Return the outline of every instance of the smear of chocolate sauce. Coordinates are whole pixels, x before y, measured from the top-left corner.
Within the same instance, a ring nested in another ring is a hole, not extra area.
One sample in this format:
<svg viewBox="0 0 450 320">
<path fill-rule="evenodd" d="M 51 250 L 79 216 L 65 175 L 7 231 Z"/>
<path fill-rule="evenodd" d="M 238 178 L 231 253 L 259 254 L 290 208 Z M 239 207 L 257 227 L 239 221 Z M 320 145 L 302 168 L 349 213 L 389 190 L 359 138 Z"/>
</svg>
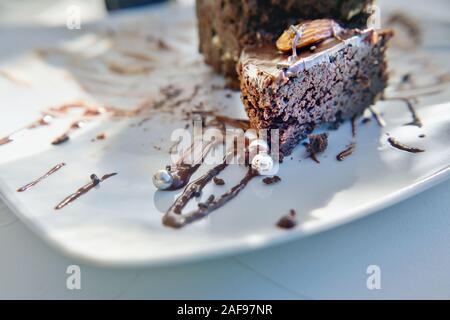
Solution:
<svg viewBox="0 0 450 320">
<path fill-rule="evenodd" d="M 356 138 L 356 116 L 353 116 L 351 120 L 351 127 L 352 137 L 355 138 Z"/>
<path fill-rule="evenodd" d="M 47 114 L 43 114 L 40 118 L 34 121 L 22 128 L 17 130 L 3 138 L 0 138 L 0 146 L 3 145 L 10 143 L 14 141 L 14 139 L 12 139 L 13 135 L 17 134 L 24 131 L 29 130 L 35 129 L 42 126 L 46 126 L 49 125 L 52 118 L 53 117 Z"/>
<path fill-rule="evenodd" d="M 365 117 L 360 121 L 364 124 L 365 124 L 371 121 L 371 118 L 367 117 Z"/>
<path fill-rule="evenodd" d="M 346 149 L 345 149 L 336 156 L 336 158 L 338 161 L 342 161 L 353 153 L 356 147 L 356 144 L 353 142 L 349 144 Z"/>
<path fill-rule="evenodd" d="M 214 177 L 213 180 L 214 184 L 217 185 L 221 186 L 225 184 L 225 181 L 223 179 L 216 177 Z"/>
<path fill-rule="evenodd" d="M 59 145 L 64 143 L 70 140 L 70 134 L 71 134 L 75 131 L 81 128 L 83 123 L 85 123 L 85 121 L 83 120 L 78 120 L 80 121 L 76 121 L 71 124 L 68 130 L 61 135 L 54 139 L 51 143 L 53 145 Z"/>
<path fill-rule="evenodd" d="M 269 185 L 277 183 L 281 181 L 281 178 L 278 176 L 276 175 L 272 177 L 267 177 L 262 180 L 264 184 Z"/>
<path fill-rule="evenodd" d="M 192 222 L 196 221 L 205 217 L 215 210 L 221 207 L 229 201 L 236 197 L 254 177 L 258 176 L 258 173 L 250 167 L 242 180 L 228 191 L 220 196 L 217 200 L 211 198 L 206 202 L 202 204 L 196 209 L 184 215 L 180 214 L 182 210 L 193 197 L 196 192 L 200 192 L 211 179 L 222 171 L 227 166 L 226 162 L 213 168 L 204 175 L 191 183 L 186 187 L 181 196 L 176 199 L 174 203 L 163 217 L 162 221 L 165 226 L 178 229 Z"/>
<path fill-rule="evenodd" d="M 297 225 L 296 214 L 295 210 L 291 209 L 288 215 L 282 217 L 276 224 L 279 227 L 283 229 L 291 229 L 295 227 Z"/>
<path fill-rule="evenodd" d="M 395 101 L 395 100 L 404 102 L 406 105 L 411 115 L 412 119 L 412 121 L 405 124 L 403 125 L 407 126 L 411 125 L 412 126 L 422 127 L 424 125 L 423 124 L 415 109 L 413 101 L 413 98 L 405 97 L 397 97 L 395 98 L 386 98 L 383 100 L 388 101 Z"/>
<path fill-rule="evenodd" d="M 218 115 L 214 115 L 214 118 L 218 121 L 226 125 L 228 125 L 235 128 L 241 129 L 244 131 L 250 129 L 250 124 L 248 120 L 231 118 L 226 116 Z"/>
<path fill-rule="evenodd" d="M 51 144 L 54 145 L 59 145 L 64 143 L 68 141 L 69 141 L 70 138 L 68 134 L 66 133 L 65 133 L 60 136 L 59 136 L 52 141 Z"/>
<path fill-rule="evenodd" d="M 42 176 L 33 181 L 18 189 L 17 188 L 17 192 L 23 192 L 29 189 L 48 177 L 59 170 L 67 164 L 63 163 L 59 163 Z"/>
<path fill-rule="evenodd" d="M 0 141 L 0 145 L 4 145 L 9 143 L 13 141 L 8 135 L 7 137 L 1 138 Z"/>
<path fill-rule="evenodd" d="M 338 161 L 342 161 L 353 153 L 356 147 L 356 132 L 357 134 L 356 127 L 356 116 L 353 116 L 351 120 L 351 130 L 353 141 L 342 151 L 336 156 L 336 158 Z"/>
<path fill-rule="evenodd" d="M 392 137 L 390 137 L 389 136 L 388 141 L 390 144 L 392 146 L 400 150 L 406 151 L 412 153 L 420 153 L 426 151 L 424 150 L 419 148 L 413 147 L 411 147 L 399 142 L 398 140 Z"/>
<path fill-rule="evenodd" d="M 189 182 L 192 176 L 198 169 L 201 165 L 201 163 L 195 165 L 185 164 L 181 164 L 171 167 L 169 166 L 165 169 L 169 169 L 168 171 L 172 174 L 173 180 L 174 181 L 171 187 L 165 190 L 170 191 L 177 190 L 186 186 Z"/>
<path fill-rule="evenodd" d="M 371 112 L 373 117 L 376 121 L 379 126 L 382 127 L 386 126 L 386 123 L 380 112 L 371 107 L 369 107 L 370 112 Z"/>
<path fill-rule="evenodd" d="M 181 163 L 174 166 L 167 166 L 166 169 L 172 174 L 174 182 L 170 188 L 166 189 L 166 191 L 171 191 L 180 189 L 186 186 L 189 182 L 192 176 L 198 169 L 201 165 L 201 161 L 200 163 L 193 165 Z M 224 131 L 226 125 L 228 125 L 245 130 L 249 128 L 249 120 L 236 119 L 218 115 L 208 112 L 204 114 L 200 113 L 200 116 L 208 115 L 214 117 L 214 125 L 221 127 Z M 202 151 L 202 161 L 207 155 L 211 149 L 212 143 L 207 148 Z M 173 152 L 178 145 L 181 141 L 179 140 L 172 146 L 170 151 Z M 194 145 L 192 143 L 191 147 Z"/>
<path fill-rule="evenodd" d="M 112 173 L 110 174 L 106 174 L 100 179 L 95 175 L 91 175 L 91 182 L 85 185 L 80 188 L 74 193 L 70 195 L 67 197 L 62 201 L 53 209 L 58 210 L 59 210 L 63 208 L 79 198 L 81 196 L 85 194 L 91 190 L 99 184 L 99 183 L 104 181 L 118 174 L 116 173 Z"/>
</svg>

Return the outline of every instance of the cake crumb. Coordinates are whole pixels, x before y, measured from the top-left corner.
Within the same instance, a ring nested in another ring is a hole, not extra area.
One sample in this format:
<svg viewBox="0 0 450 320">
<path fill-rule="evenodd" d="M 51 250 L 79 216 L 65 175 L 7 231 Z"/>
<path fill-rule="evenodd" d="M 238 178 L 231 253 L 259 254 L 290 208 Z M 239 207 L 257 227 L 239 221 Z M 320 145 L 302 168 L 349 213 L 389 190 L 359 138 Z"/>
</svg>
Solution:
<svg viewBox="0 0 450 320">
<path fill-rule="evenodd" d="M 282 180 L 281 179 L 279 176 L 276 175 L 272 177 L 267 177 L 262 180 L 266 185 L 269 185 L 277 183 Z"/>
<path fill-rule="evenodd" d="M 328 133 L 324 133 L 320 134 L 312 134 L 308 136 L 310 142 L 306 144 L 306 149 L 309 154 L 309 157 L 315 161 L 315 162 L 320 163 L 316 156 L 319 153 L 321 153 L 325 151 L 328 146 Z"/>
<path fill-rule="evenodd" d="M 276 225 L 280 228 L 285 229 L 291 229 L 295 227 L 297 225 L 296 212 L 294 209 L 291 209 L 288 215 L 283 216 L 277 223 Z"/>
</svg>

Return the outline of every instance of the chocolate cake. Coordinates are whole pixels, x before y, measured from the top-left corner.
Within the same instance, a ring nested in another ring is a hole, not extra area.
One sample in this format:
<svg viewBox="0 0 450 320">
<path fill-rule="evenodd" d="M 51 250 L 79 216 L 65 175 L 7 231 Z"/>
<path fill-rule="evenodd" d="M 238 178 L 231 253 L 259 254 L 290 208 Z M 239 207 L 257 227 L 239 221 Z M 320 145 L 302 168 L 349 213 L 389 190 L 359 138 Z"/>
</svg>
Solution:
<svg viewBox="0 0 450 320">
<path fill-rule="evenodd" d="M 289 54 L 280 52 L 272 43 L 262 47 L 257 46 L 245 48 L 240 58 L 239 69 L 241 84 L 242 99 L 249 117 L 251 127 L 257 129 L 280 129 L 280 150 L 283 155 L 288 155 L 299 141 L 304 138 L 318 125 L 325 123 L 334 123 L 355 116 L 374 103 L 382 93 L 387 83 L 387 74 L 385 56 L 386 44 L 392 35 L 391 31 L 383 31 L 351 29 L 346 29 L 337 37 L 330 37 L 315 45 L 301 48 L 293 62 Z"/>
<path fill-rule="evenodd" d="M 223 74 L 227 77 L 230 86 L 238 87 L 238 81 L 236 73 L 236 65 L 243 48 L 249 45 L 256 45 L 265 42 L 273 42 L 286 27 L 301 20 L 324 18 L 332 18 L 345 27 L 357 27 L 362 29 L 366 28 L 366 21 L 370 14 L 370 6 L 373 0 L 251 0 L 196 0 L 200 46 L 200 51 L 204 56 L 206 63 L 210 64 L 216 71 Z"/>
</svg>

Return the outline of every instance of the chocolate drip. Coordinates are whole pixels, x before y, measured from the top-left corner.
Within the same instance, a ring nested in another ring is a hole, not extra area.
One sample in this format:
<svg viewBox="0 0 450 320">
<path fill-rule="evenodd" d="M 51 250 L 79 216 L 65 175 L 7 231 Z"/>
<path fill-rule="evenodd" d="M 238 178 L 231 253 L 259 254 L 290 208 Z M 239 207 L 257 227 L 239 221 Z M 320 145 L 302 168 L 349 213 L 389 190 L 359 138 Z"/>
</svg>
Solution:
<svg viewBox="0 0 450 320">
<path fill-rule="evenodd" d="M 356 116 L 353 116 L 351 120 L 351 127 L 352 137 L 355 138 L 356 138 Z"/>
<path fill-rule="evenodd" d="M 237 119 L 224 116 L 220 115 L 214 115 L 214 118 L 219 122 L 220 122 L 225 125 L 228 125 L 235 128 L 241 129 L 245 131 L 249 129 L 250 129 L 250 124 L 248 120 L 241 119 Z"/>
<path fill-rule="evenodd" d="M 37 179 L 18 189 L 17 192 L 23 192 L 34 186 L 51 175 L 59 170 L 67 164 L 63 163 L 60 163 L 55 166 L 42 176 Z"/>
<path fill-rule="evenodd" d="M 63 208 L 79 198 L 81 196 L 85 194 L 98 185 L 99 183 L 104 181 L 113 176 L 117 175 L 117 173 L 113 173 L 109 174 L 105 174 L 100 180 L 96 175 L 91 175 L 91 182 L 78 189 L 75 193 L 72 194 L 67 197 L 62 201 L 53 209 L 58 210 L 59 210 Z M 97 177 L 97 179 L 94 178 Z"/>
<path fill-rule="evenodd" d="M 181 211 L 194 196 L 196 193 L 200 192 L 211 179 L 222 171 L 227 166 L 226 162 L 213 168 L 200 178 L 188 185 L 182 194 L 169 209 L 163 217 L 163 223 L 165 226 L 178 229 L 192 222 L 196 221 L 205 217 L 215 210 L 221 207 L 229 201 L 236 197 L 254 177 L 258 176 L 258 173 L 254 169 L 249 168 L 245 176 L 238 184 L 222 195 L 216 200 L 210 197 L 207 202 L 199 205 L 199 208 L 185 215 L 181 215 Z"/>
<path fill-rule="evenodd" d="M 76 121 L 71 124 L 68 130 L 61 135 L 56 138 L 52 141 L 52 145 L 59 145 L 69 141 L 70 137 L 70 134 L 79 129 L 80 129 L 85 122 L 84 120 L 78 120 L 80 121 Z"/>
<path fill-rule="evenodd" d="M 401 143 L 396 139 L 392 137 L 390 137 L 389 136 L 388 141 L 390 144 L 392 146 L 400 150 L 405 151 L 412 153 L 420 153 L 426 151 L 424 150 L 419 148 L 407 146 L 407 145 Z"/>
<path fill-rule="evenodd" d="M 11 136 L 6 136 L 8 137 L 1 138 L 0 141 L 0 146 L 3 145 L 7 144 L 13 141 L 10 137 Z"/>
<path fill-rule="evenodd" d="M 189 183 L 190 179 L 195 172 L 197 171 L 201 164 L 200 163 L 195 165 L 183 164 L 179 164 L 169 171 L 172 175 L 174 181 L 170 188 L 166 189 L 167 191 L 171 191 L 180 189 L 187 185 Z"/>
<path fill-rule="evenodd" d="M 200 194 L 200 193 L 205 186 L 210 181 L 222 171 L 225 169 L 228 164 L 225 162 L 218 165 L 211 169 L 206 173 L 202 176 L 196 180 L 188 184 L 185 188 L 183 192 L 175 201 L 169 209 L 165 216 L 168 216 L 175 214 L 181 214 L 182 210 L 192 198 Z"/>
<path fill-rule="evenodd" d="M 370 112 L 372 113 L 373 117 L 376 121 L 379 126 L 382 127 L 386 126 L 386 123 L 382 116 L 380 112 L 376 110 L 371 107 L 369 107 Z"/>
<path fill-rule="evenodd" d="M 401 101 L 405 103 L 410 113 L 412 118 L 411 122 L 405 124 L 405 126 L 412 125 L 412 126 L 416 126 L 420 128 L 424 125 L 423 124 L 415 109 L 414 104 L 415 99 L 407 97 L 396 97 L 394 98 L 386 98 L 383 100 L 388 101 L 392 101 L 396 100 Z"/>
<path fill-rule="evenodd" d="M 216 144 L 216 143 L 211 141 L 203 148 L 201 156 L 201 162 L 192 165 L 190 164 L 185 164 L 183 159 L 177 164 L 173 166 L 167 166 L 166 169 L 173 177 L 173 182 L 171 186 L 164 191 L 171 191 L 180 189 L 186 186 L 189 182 L 193 174 L 197 171 L 204 159 Z M 214 126 L 218 127 L 223 131 L 225 131 L 225 125 L 227 125 L 247 131 L 250 127 L 248 120 L 232 118 L 215 114 L 211 112 L 205 112 L 203 113 L 199 113 L 201 117 L 210 116 L 214 119 L 206 126 Z M 172 154 L 180 142 L 180 140 L 170 148 Z M 191 145 L 188 151 L 190 152 L 195 148 L 195 140 Z"/>
<path fill-rule="evenodd" d="M 356 147 L 356 143 L 352 142 L 354 143 L 350 143 L 345 150 L 344 150 L 337 155 L 336 158 L 338 161 L 342 161 L 347 157 L 351 155 L 354 151 Z"/>
<path fill-rule="evenodd" d="M 272 177 L 267 177 L 262 180 L 264 184 L 269 185 L 277 183 L 281 181 L 281 178 L 278 176 L 276 175 Z"/>
<path fill-rule="evenodd" d="M 20 129 L 19 129 L 8 135 L 6 137 L 0 138 L 0 146 L 3 145 L 7 144 L 14 141 L 13 137 L 14 135 L 24 131 L 29 130 L 35 129 L 39 127 L 49 125 L 50 121 L 52 120 L 52 116 L 51 116 L 47 114 L 43 114 L 40 118 L 32 122 L 26 126 Z"/>
</svg>

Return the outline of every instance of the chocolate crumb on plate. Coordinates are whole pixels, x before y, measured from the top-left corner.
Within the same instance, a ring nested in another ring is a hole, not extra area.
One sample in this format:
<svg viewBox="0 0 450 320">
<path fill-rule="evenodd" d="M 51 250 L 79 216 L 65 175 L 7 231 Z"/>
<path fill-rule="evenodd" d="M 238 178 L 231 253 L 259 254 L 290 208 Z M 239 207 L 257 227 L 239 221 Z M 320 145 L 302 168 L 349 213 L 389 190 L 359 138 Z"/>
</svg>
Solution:
<svg viewBox="0 0 450 320">
<path fill-rule="evenodd" d="M 277 183 L 282 180 L 281 179 L 279 176 L 276 175 L 272 177 L 266 177 L 262 180 L 264 184 L 269 185 Z"/>
<path fill-rule="evenodd" d="M 309 154 L 309 157 L 313 160 L 318 163 L 320 163 L 321 162 L 317 159 L 316 154 L 320 153 L 326 150 L 326 149 L 328 145 L 328 133 L 324 133 L 320 134 L 312 134 L 308 136 L 310 142 L 306 144 L 306 149 Z"/>
<path fill-rule="evenodd" d="M 291 229 L 295 227 L 297 225 L 296 212 L 294 209 L 291 209 L 288 215 L 283 216 L 277 223 L 276 225 L 280 228 L 285 229 Z"/>
<path fill-rule="evenodd" d="M 53 145 L 59 145 L 64 143 L 68 141 L 69 141 L 70 138 L 68 134 L 64 134 L 60 136 L 55 139 L 50 143 Z"/>
</svg>

